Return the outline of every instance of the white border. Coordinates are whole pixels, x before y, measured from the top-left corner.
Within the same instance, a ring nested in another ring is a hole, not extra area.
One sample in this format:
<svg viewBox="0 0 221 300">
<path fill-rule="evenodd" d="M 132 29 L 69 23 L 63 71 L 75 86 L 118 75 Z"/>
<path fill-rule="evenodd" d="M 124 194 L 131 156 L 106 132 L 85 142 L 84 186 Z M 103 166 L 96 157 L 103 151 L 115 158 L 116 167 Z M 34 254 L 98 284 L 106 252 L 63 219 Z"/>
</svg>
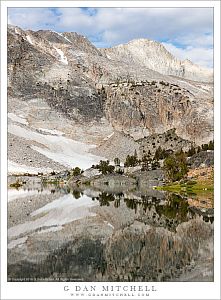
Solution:
<svg viewBox="0 0 221 300">
<path fill-rule="evenodd" d="M 72 297 L 70 293 L 64 292 L 64 286 L 74 287 L 75 283 L 70 283 L 52 282 L 48 283 L 44 282 L 40 283 L 14 283 L 7 282 L 7 235 L 5 229 L 7 225 L 7 159 L 7 116 L 7 59 L 6 55 L 7 51 L 7 45 L 6 41 L 7 31 L 7 7 L 214 7 L 214 73 L 215 97 L 214 122 L 215 128 L 214 140 L 215 140 L 215 222 L 215 237 L 214 241 L 215 267 L 215 282 L 188 283 L 146 283 L 149 286 L 154 285 L 158 292 L 150 293 L 150 297 L 139 297 L 139 299 L 220 299 L 220 85 L 220 1 L 116 1 L 33 1 L 1 1 L 1 77 L 2 81 L 1 90 L 1 206 L 1 226 L 2 232 L 1 255 L 1 299 L 94 299 L 119 299 L 118 292 L 113 296 L 107 297 L 89 296 Z M 125 285 L 134 285 L 138 286 L 145 285 L 144 283 L 125 283 Z M 124 285 L 124 283 L 115 283 L 105 283 L 110 286 Z M 104 283 L 91 283 L 96 286 L 98 291 Z M 120 299 L 137 299 L 134 297 L 125 296 L 127 297 L 120 297 Z M 76 284 L 77 285 L 82 285 L 82 283 Z"/>
</svg>

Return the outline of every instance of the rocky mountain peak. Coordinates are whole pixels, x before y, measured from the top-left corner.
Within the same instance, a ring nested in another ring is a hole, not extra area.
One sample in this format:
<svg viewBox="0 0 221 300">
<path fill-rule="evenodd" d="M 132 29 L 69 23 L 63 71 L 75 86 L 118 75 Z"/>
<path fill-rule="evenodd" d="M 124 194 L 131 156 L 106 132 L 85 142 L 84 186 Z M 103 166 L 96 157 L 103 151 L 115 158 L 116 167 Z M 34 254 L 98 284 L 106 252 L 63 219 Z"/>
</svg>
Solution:
<svg viewBox="0 0 221 300">
<path fill-rule="evenodd" d="M 109 58 L 118 60 L 123 61 L 127 63 L 132 63 L 139 66 L 145 66 L 150 69 L 158 72 L 164 75 L 171 75 L 198 81 L 213 82 L 213 74 L 212 70 L 204 68 L 192 63 L 189 59 L 182 61 L 174 57 L 161 43 L 147 39 L 136 39 L 131 41 L 126 44 L 123 44 L 109 48 L 101 49 L 101 52 L 107 55 Z"/>
<path fill-rule="evenodd" d="M 175 57 L 160 43 L 154 40 L 147 39 L 143 38 L 138 38 L 140 39 L 134 39 L 128 42 L 126 45 L 134 46 L 142 48 L 149 48 L 149 51 L 153 50 L 151 51 L 159 50 L 163 52 L 164 52 L 165 55 L 167 55 L 172 58 L 175 59 Z M 123 43 L 122 45 L 124 45 Z M 116 47 L 118 47 L 117 45 Z"/>
<path fill-rule="evenodd" d="M 201 82 L 210 77 L 202 68 L 188 61 L 180 61 L 167 51 L 164 46 L 157 42 L 145 39 L 134 40 L 125 45 L 121 45 L 108 49 L 97 49 L 87 38 L 74 32 L 67 32 L 61 33 L 50 30 L 41 30 L 37 31 L 23 30 L 15 26 L 8 26 L 8 93 L 10 97 L 22 99 L 25 103 L 37 99 L 42 99 L 47 102 L 51 109 L 63 114 L 67 118 L 80 123 L 95 122 L 105 119 L 115 130 L 126 134 L 135 139 L 143 138 L 153 134 L 160 134 L 175 127 L 178 135 L 185 139 L 188 139 L 201 144 L 212 139 L 213 131 L 213 98 L 212 91 L 213 87 L 211 83 Z M 202 133 L 202 125 L 205 130 Z"/>
</svg>

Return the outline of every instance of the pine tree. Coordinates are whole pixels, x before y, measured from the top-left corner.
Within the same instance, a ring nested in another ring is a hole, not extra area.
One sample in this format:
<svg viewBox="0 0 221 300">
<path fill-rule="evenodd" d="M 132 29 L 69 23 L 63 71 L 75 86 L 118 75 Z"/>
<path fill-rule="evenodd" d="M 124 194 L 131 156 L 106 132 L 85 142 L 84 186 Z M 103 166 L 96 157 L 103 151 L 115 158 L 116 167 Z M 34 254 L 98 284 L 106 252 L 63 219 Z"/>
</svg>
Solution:
<svg viewBox="0 0 221 300">
<path fill-rule="evenodd" d="M 210 141 L 208 145 L 208 150 L 214 150 L 214 141 Z"/>
<path fill-rule="evenodd" d="M 187 152 L 187 156 L 190 157 L 194 155 L 195 153 L 196 155 L 196 151 L 194 147 L 192 145 L 191 147 Z"/>
<path fill-rule="evenodd" d="M 169 181 L 175 181 L 180 180 L 185 177 L 188 171 L 186 156 L 182 149 L 181 150 L 181 151 L 171 155 L 167 157 L 164 161 L 164 169 L 166 173 L 166 175 Z"/>
<path fill-rule="evenodd" d="M 99 164 L 99 165 L 96 166 L 97 170 L 98 168 L 100 172 L 105 175 L 109 173 L 113 173 L 114 171 L 114 166 L 110 165 L 109 164 L 109 160 L 105 161 L 103 161 L 101 160 Z"/>
<path fill-rule="evenodd" d="M 120 166 L 120 159 L 119 158 L 115 158 L 114 160 L 115 166 Z"/>
<path fill-rule="evenodd" d="M 142 170 L 145 171 L 149 170 L 149 166 L 152 164 L 152 160 L 148 155 L 144 155 L 142 158 L 142 163 L 141 161 L 142 166 Z"/>
<path fill-rule="evenodd" d="M 202 150 L 205 151 L 209 150 L 208 149 L 208 144 L 203 144 L 202 146 Z"/>
<path fill-rule="evenodd" d="M 134 167 L 138 165 L 139 161 L 137 158 L 137 156 L 133 155 L 129 156 L 131 155 L 127 155 L 126 160 L 124 164 L 125 167 Z"/>
</svg>

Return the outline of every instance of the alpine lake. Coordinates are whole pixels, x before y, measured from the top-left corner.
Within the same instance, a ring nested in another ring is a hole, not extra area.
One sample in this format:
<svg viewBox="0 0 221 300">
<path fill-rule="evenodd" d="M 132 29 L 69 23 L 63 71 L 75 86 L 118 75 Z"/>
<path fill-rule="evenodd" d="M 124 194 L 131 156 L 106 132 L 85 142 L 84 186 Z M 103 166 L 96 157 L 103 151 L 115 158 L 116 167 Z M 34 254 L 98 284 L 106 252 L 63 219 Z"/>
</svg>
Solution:
<svg viewBox="0 0 221 300">
<path fill-rule="evenodd" d="M 213 281 L 213 193 L 204 193 L 196 194 L 185 192 L 180 193 L 164 191 L 137 186 L 132 188 L 128 185 L 109 185 L 93 186 L 86 184 L 78 187 L 60 183 L 45 182 L 38 176 L 8 176 L 8 183 L 14 182 L 19 179 L 23 185 L 8 189 L 8 281 L 58 281 L 81 282 L 95 282 L 99 281 L 114 282 L 118 281 L 125 282 L 200 281 Z"/>
</svg>

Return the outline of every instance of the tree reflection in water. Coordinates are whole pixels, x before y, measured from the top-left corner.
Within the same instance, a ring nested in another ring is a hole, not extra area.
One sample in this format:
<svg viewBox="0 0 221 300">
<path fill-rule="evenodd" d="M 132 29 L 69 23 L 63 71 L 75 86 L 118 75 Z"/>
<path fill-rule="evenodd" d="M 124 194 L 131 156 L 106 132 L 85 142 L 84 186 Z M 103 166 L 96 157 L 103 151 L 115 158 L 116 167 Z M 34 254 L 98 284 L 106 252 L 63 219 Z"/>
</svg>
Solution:
<svg viewBox="0 0 221 300">
<path fill-rule="evenodd" d="M 8 265 L 8 280 L 28 278 L 32 281 L 42 279 L 49 281 L 170 281 L 179 277 L 186 269 L 190 267 L 191 261 L 196 261 L 203 245 L 208 243 L 213 235 L 212 223 L 213 217 L 205 215 L 201 218 L 197 218 L 198 212 L 191 209 L 186 198 L 176 194 L 166 194 L 162 199 L 148 195 L 140 195 L 135 197 L 131 194 L 122 192 L 116 193 L 100 192 L 99 196 L 92 199 L 99 201 L 101 207 L 110 207 L 103 212 L 110 214 L 113 218 L 123 212 L 123 216 L 133 216 L 130 222 L 119 227 L 111 225 L 112 229 L 108 226 L 108 221 L 101 220 L 97 224 L 95 218 L 88 228 L 88 223 L 85 223 L 85 227 L 77 227 L 79 231 L 77 236 L 68 232 L 69 240 L 47 253 L 48 245 L 54 241 L 43 239 L 40 243 L 46 250 L 44 257 L 36 262 L 24 259 Z M 79 199 L 83 193 L 79 191 L 72 191 L 73 198 Z M 135 216 L 131 214 L 129 210 L 134 210 Z M 86 231 L 94 226 L 93 230 Z"/>
<path fill-rule="evenodd" d="M 163 215 L 169 219 L 176 219 L 180 221 L 180 222 L 184 222 L 188 220 L 193 214 L 189 209 L 189 205 L 186 199 L 179 195 L 171 193 L 167 194 L 165 203 L 162 206 L 161 200 L 156 197 L 153 197 L 145 195 L 141 195 L 140 199 L 136 199 L 125 197 L 126 196 L 122 193 L 115 194 L 113 193 L 102 192 L 95 199 L 99 201 L 101 206 L 109 206 L 111 202 L 114 202 L 114 207 L 120 207 L 121 201 L 125 202 L 127 207 L 136 211 L 134 212 L 137 213 L 138 207 L 143 209 L 144 212 L 150 211 L 154 207 L 157 213 L 160 217 Z"/>
</svg>

